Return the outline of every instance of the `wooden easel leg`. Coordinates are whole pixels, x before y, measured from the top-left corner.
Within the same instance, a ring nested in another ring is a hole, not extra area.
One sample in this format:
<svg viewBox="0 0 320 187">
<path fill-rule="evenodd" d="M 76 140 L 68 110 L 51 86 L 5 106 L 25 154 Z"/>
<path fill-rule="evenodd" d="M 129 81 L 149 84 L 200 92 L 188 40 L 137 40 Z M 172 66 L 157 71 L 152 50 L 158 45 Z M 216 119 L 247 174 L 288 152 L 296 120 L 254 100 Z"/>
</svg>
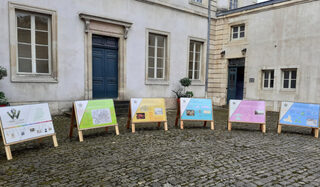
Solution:
<svg viewBox="0 0 320 187">
<path fill-rule="evenodd" d="M 266 124 L 262 124 L 262 132 L 265 133 L 266 133 Z"/>
<path fill-rule="evenodd" d="M 119 128 L 117 124 L 115 127 L 116 135 L 119 135 Z"/>
<path fill-rule="evenodd" d="M 228 122 L 228 131 L 231 131 L 232 127 L 232 123 L 230 122 Z"/>
<path fill-rule="evenodd" d="M 164 122 L 164 130 L 167 131 L 168 129 L 168 127 L 167 122 Z"/>
<path fill-rule="evenodd" d="M 260 130 L 263 131 L 263 124 L 260 124 Z"/>
<path fill-rule="evenodd" d="M 161 122 L 158 122 L 158 128 L 160 128 L 161 124 Z"/>
<path fill-rule="evenodd" d="M 70 125 L 69 138 L 71 138 L 73 134 L 74 125 L 75 115 L 74 107 L 73 105 L 72 109 L 71 124 Z"/>
<path fill-rule="evenodd" d="M 211 124 L 211 130 L 214 130 L 214 121 L 212 121 Z"/>
<path fill-rule="evenodd" d="M 206 127 L 207 121 L 205 121 L 203 127 Z"/>
<path fill-rule="evenodd" d="M 315 138 L 318 138 L 319 136 L 319 128 L 317 128 L 314 130 L 315 134 Z"/>
<path fill-rule="evenodd" d="M 177 113 L 176 115 L 175 126 L 179 125 L 178 124 L 178 123 L 180 112 L 180 103 L 178 100 L 177 105 L 178 103 L 177 109 Z"/>
<path fill-rule="evenodd" d="M 180 129 L 184 129 L 184 125 L 182 120 L 180 120 Z"/>
<path fill-rule="evenodd" d="M 132 123 L 132 133 L 135 133 L 135 125 L 136 124 Z"/>
<path fill-rule="evenodd" d="M 127 130 L 128 129 L 130 128 L 131 118 L 131 104 L 130 104 L 128 112 L 127 126 Z"/>
<path fill-rule="evenodd" d="M 57 140 L 56 135 L 54 135 L 52 136 L 54 147 L 58 147 L 58 143 Z"/>
<path fill-rule="evenodd" d="M 39 138 L 41 139 L 38 139 L 38 143 L 40 144 L 42 142 L 43 138 Z"/>
<path fill-rule="evenodd" d="M 5 146 L 5 150 L 7 158 L 7 160 L 11 160 L 12 159 L 12 155 L 11 151 L 10 146 Z"/>
<path fill-rule="evenodd" d="M 78 130 L 79 140 L 81 142 L 83 142 L 83 135 L 82 131 Z"/>
<path fill-rule="evenodd" d="M 315 135 L 315 130 L 316 129 L 312 128 L 311 133 L 313 135 Z"/>
<path fill-rule="evenodd" d="M 280 134 L 282 130 L 282 126 L 283 125 L 279 124 L 278 125 L 277 131 L 279 135 Z"/>
</svg>

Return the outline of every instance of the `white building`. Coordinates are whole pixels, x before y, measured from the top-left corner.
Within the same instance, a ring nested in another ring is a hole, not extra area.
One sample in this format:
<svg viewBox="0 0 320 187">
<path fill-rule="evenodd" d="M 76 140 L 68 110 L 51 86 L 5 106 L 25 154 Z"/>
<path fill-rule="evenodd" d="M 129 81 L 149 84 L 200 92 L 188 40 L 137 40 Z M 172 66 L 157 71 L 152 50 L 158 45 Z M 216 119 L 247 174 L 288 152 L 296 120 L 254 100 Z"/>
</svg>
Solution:
<svg viewBox="0 0 320 187">
<path fill-rule="evenodd" d="M 280 101 L 289 101 L 311 103 L 320 103 L 320 65 L 319 61 L 320 57 L 320 23 L 320 18 L 319 14 L 320 6 L 320 1 L 316 0 L 271 0 L 265 2 L 227 11 L 219 14 L 211 26 L 213 35 L 211 43 L 213 43 L 210 53 L 209 78 L 209 91 L 208 95 L 213 98 L 214 104 L 219 105 L 226 105 L 229 99 L 246 99 L 263 100 L 267 101 L 267 110 L 279 111 Z"/>
<path fill-rule="evenodd" d="M 188 76 L 194 80 L 190 88 L 194 93 L 195 97 L 205 97 L 205 66 L 207 39 L 208 0 L 97 0 L 83 1 L 65 0 L 61 1 L 43 0 L 39 1 L 31 0 L 1 0 L 0 5 L 1 32 L 0 39 L 0 65 L 8 69 L 8 77 L 0 81 L 0 90 L 4 91 L 9 101 L 12 105 L 31 103 L 48 102 L 53 114 L 69 109 L 73 101 L 86 99 L 113 98 L 117 100 L 128 100 L 132 97 L 162 97 L 174 99 L 173 90 L 178 88 L 180 79 Z M 168 102 L 168 108 L 173 106 L 174 102 Z M 213 7 L 214 12 L 216 4 L 214 0 Z"/>
</svg>

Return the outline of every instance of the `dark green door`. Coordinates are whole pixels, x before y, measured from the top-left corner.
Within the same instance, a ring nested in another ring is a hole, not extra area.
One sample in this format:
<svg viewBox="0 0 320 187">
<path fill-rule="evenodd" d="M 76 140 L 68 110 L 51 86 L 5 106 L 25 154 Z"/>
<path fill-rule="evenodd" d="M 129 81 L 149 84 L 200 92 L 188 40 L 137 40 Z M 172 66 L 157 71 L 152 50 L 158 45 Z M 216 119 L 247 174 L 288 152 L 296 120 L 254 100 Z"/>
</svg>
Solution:
<svg viewBox="0 0 320 187">
<path fill-rule="evenodd" d="M 236 93 L 237 89 L 236 91 L 237 74 L 237 68 L 235 67 L 229 67 L 228 74 L 228 90 L 227 95 L 228 93 L 227 97 L 228 101 L 231 99 L 235 99 L 236 97 Z"/>
<path fill-rule="evenodd" d="M 239 58 L 241 59 L 231 59 L 229 60 L 228 77 L 227 99 L 227 101 L 228 103 L 230 99 L 237 99 L 241 100 L 243 99 L 244 79 L 244 65 L 245 59 L 243 58 Z"/>
<path fill-rule="evenodd" d="M 93 84 L 93 98 L 118 98 L 118 38 L 100 36 L 96 35 L 93 35 L 92 40 L 92 58 L 93 70 L 92 74 Z"/>
</svg>

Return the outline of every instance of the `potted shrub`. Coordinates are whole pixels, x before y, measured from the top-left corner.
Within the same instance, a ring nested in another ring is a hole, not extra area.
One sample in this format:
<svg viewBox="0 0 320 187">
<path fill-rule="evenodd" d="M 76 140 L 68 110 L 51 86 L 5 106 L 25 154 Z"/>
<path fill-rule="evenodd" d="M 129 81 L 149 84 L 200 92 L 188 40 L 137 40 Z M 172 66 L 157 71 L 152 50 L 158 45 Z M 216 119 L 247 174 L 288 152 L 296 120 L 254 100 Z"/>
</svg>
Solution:
<svg viewBox="0 0 320 187">
<path fill-rule="evenodd" d="M 7 106 L 8 104 L 8 102 L 6 98 L 4 93 L 2 92 L 0 92 L 0 107 L 3 106 Z M 0 80 L 7 76 L 7 71 L 4 67 L 0 66 Z"/>
<path fill-rule="evenodd" d="M 179 81 L 181 86 L 183 87 L 181 89 L 181 87 L 176 90 L 171 90 L 176 94 L 177 100 L 177 114 L 175 122 L 175 125 L 177 125 L 179 117 L 178 118 L 180 111 L 180 98 L 183 97 L 189 97 L 187 98 L 193 97 L 193 92 L 191 91 L 186 91 L 186 88 L 190 86 L 191 84 L 191 79 L 190 79 L 186 77 L 186 78 L 179 79 L 181 80 Z"/>
<path fill-rule="evenodd" d="M 189 98 L 193 97 L 193 92 L 191 91 L 187 91 L 186 88 L 190 86 L 192 81 L 190 80 L 192 79 L 190 79 L 186 77 L 186 78 L 179 79 L 181 80 L 179 81 L 181 86 L 183 87 L 181 88 L 180 86 L 180 88 L 176 90 L 171 90 L 176 94 L 177 100 L 177 105 L 179 108 L 180 104 L 180 98 L 183 97 L 187 97 Z"/>
</svg>

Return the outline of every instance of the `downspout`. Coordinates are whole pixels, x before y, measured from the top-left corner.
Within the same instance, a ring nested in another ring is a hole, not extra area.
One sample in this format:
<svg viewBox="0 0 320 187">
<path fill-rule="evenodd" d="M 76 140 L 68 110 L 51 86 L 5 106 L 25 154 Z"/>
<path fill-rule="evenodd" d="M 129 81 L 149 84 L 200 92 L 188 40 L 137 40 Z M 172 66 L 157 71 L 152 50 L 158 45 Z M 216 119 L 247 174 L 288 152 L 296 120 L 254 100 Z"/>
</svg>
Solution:
<svg viewBox="0 0 320 187">
<path fill-rule="evenodd" d="M 208 6 L 208 20 L 207 37 L 207 45 L 206 62 L 206 66 L 205 83 L 205 98 L 209 97 L 208 96 L 208 76 L 209 60 L 210 43 L 210 36 L 211 20 L 211 0 L 207 0 L 209 1 Z"/>
</svg>

